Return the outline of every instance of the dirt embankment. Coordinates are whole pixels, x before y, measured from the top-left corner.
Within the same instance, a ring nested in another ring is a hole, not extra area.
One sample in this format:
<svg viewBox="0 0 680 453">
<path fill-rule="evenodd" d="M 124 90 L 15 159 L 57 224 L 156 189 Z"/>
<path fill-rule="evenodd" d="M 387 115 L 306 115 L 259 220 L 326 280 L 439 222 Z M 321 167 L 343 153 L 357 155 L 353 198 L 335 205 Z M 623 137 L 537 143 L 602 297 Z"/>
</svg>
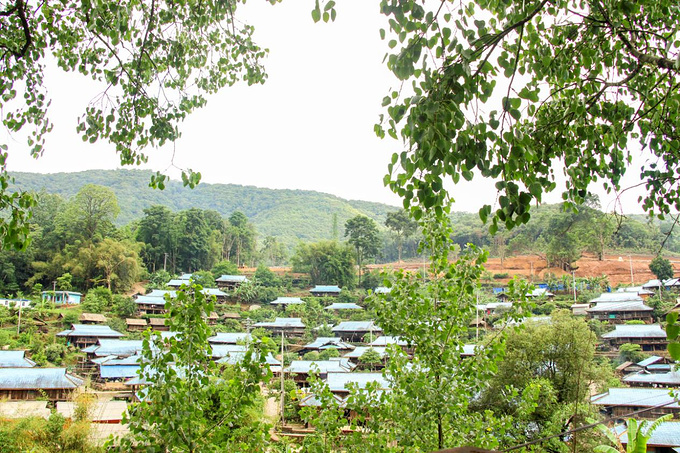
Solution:
<svg viewBox="0 0 680 453">
<path fill-rule="evenodd" d="M 577 278 L 607 276 L 612 286 L 623 285 L 630 285 L 632 280 L 635 285 L 640 285 L 655 277 L 649 269 L 649 264 L 655 255 L 613 255 L 605 255 L 604 260 L 598 260 L 595 256 L 585 255 L 574 264 L 576 268 L 574 273 Z M 526 255 L 509 257 L 505 259 L 502 265 L 500 258 L 490 258 L 484 267 L 493 274 L 507 274 L 508 278 L 494 280 L 502 284 L 516 275 L 539 282 L 545 279 L 548 273 L 552 273 L 559 278 L 564 275 L 571 275 L 559 268 L 548 268 L 545 260 L 536 255 Z M 415 271 L 423 268 L 424 264 L 420 262 L 405 262 L 401 263 L 391 263 L 383 265 L 371 265 L 370 268 L 402 268 Z M 680 271 L 680 259 L 670 259 L 676 271 Z"/>
</svg>

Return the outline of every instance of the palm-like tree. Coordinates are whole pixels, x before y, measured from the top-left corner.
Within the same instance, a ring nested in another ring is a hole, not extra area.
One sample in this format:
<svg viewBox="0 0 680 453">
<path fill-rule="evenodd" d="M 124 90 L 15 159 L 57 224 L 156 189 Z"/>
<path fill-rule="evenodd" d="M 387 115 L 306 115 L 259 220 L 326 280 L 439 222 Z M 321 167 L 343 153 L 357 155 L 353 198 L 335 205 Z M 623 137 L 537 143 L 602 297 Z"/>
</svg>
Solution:
<svg viewBox="0 0 680 453">
<path fill-rule="evenodd" d="M 616 447 L 616 448 L 606 445 L 597 446 L 594 451 L 598 453 L 647 453 L 647 443 L 651 437 L 653 432 L 658 428 L 660 424 L 673 418 L 673 414 L 667 414 L 651 422 L 644 420 L 639 423 L 634 419 L 628 419 L 626 431 L 628 439 L 625 449 L 622 443 L 619 435 L 607 427 L 600 425 L 601 430 Z"/>
</svg>

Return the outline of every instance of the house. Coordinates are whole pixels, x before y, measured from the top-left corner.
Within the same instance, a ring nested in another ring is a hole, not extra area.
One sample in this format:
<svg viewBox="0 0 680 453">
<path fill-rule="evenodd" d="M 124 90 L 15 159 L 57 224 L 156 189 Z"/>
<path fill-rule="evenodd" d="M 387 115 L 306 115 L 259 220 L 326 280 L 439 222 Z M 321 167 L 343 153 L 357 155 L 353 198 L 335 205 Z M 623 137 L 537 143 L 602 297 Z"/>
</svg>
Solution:
<svg viewBox="0 0 680 453">
<path fill-rule="evenodd" d="M 107 318 L 103 314 L 89 313 L 82 313 L 79 317 L 80 324 L 104 324 L 107 322 Z"/>
<path fill-rule="evenodd" d="M 242 284 L 248 282 L 247 276 L 237 275 L 222 275 L 215 280 L 218 288 L 227 290 L 232 291 L 239 287 Z"/>
<path fill-rule="evenodd" d="M 602 339 L 607 341 L 612 348 L 616 351 L 622 344 L 629 343 L 640 345 L 643 351 L 665 351 L 667 346 L 667 340 L 665 331 L 658 324 L 648 325 L 619 325 L 615 325 L 615 330 L 602 335 Z"/>
<path fill-rule="evenodd" d="M 339 296 L 341 292 L 341 288 L 335 285 L 317 285 L 313 288 L 309 290 L 311 294 L 316 297 L 335 297 Z"/>
<path fill-rule="evenodd" d="M 674 453 L 680 450 L 680 422 L 676 421 L 667 421 L 659 424 L 651 434 L 646 444 L 646 453 Z M 626 449 L 628 441 L 627 425 L 619 425 L 614 428 L 615 433 Z"/>
<path fill-rule="evenodd" d="M 382 373 L 361 373 L 329 372 L 326 379 L 326 383 L 333 394 L 342 397 L 346 397 L 350 392 L 350 387 L 354 387 L 358 389 L 365 389 L 369 383 L 375 383 L 379 390 L 388 390 L 390 386 L 389 382 L 383 377 Z"/>
<path fill-rule="evenodd" d="M 178 295 L 176 290 L 167 290 L 153 289 L 152 291 L 147 294 L 146 295 L 146 296 L 151 297 L 159 297 L 163 298 L 167 295 L 169 295 L 169 297 L 174 298 Z"/>
<path fill-rule="evenodd" d="M 200 292 L 208 298 L 216 297 L 214 298 L 218 302 L 223 302 L 227 300 L 229 296 L 228 295 L 228 294 L 224 292 L 217 288 L 205 288 Z"/>
<path fill-rule="evenodd" d="M 306 304 L 301 298 L 297 297 L 279 297 L 275 300 L 270 302 L 270 305 L 278 306 L 284 308 L 290 305 L 295 305 Z"/>
<path fill-rule="evenodd" d="M 8 308 L 12 308 L 16 309 L 23 308 L 29 308 L 31 305 L 31 301 L 27 299 L 12 299 L 0 298 L 0 306 L 4 306 Z"/>
<path fill-rule="evenodd" d="M 644 371 L 643 371 L 623 377 L 623 382 L 632 387 L 640 387 L 665 388 L 680 387 L 680 372 L 658 373 L 651 373 Z"/>
<path fill-rule="evenodd" d="M 137 311 L 139 316 L 146 315 L 156 315 L 165 313 L 165 307 L 166 301 L 163 296 L 155 295 L 148 295 L 144 296 L 138 296 L 135 298 L 135 302 L 137 305 Z"/>
<path fill-rule="evenodd" d="M 577 303 L 571 305 L 572 315 L 577 316 L 587 316 L 588 314 L 587 309 L 591 308 L 589 303 L 585 303 L 581 304 Z"/>
<path fill-rule="evenodd" d="M 296 336 L 300 336 L 304 335 L 305 329 L 305 325 L 302 323 L 301 318 L 276 318 L 274 322 L 262 322 L 254 324 L 254 327 L 261 327 L 271 332 L 275 335 Z"/>
<path fill-rule="evenodd" d="M 476 305 L 476 310 L 484 313 L 487 315 L 493 315 L 511 310 L 513 306 L 513 302 L 493 302 L 491 303 Z"/>
<path fill-rule="evenodd" d="M 170 328 L 166 323 L 166 318 L 163 318 L 153 317 L 148 319 L 149 325 L 153 331 L 163 332 L 167 332 L 171 329 Z"/>
<path fill-rule="evenodd" d="M 649 411 L 641 412 L 635 417 L 655 419 L 665 414 L 671 413 L 677 416 L 680 415 L 680 404 L 669 393 L 668 389 L 640 388 L 610 388 L 607 392 L 592 396 L 591 401 L 592 405 L 599 408 L 602 413 L 611 417 L 623 419 L 628 418 L 628 414 L 647 408 L 651 408 L 657 406 L 662 406 Z"/>
<path fill-rule="evenodd" d="M 183 274 L 180 278 L 174 279 L 172 279 L 166 283 L 166 287 L 178 288 L 182 286 L 183 285 L 191 285 L 191 274 Z M 188 278 L 183 278 L 181 277 L 185 277 L 188 276 Z"/>
<path fill-rule="evenodd" d="M 284 369 L 284 373 L 293 375 L 293 379 L 299 386 L 305 386 L 307 378 L 311 373 L 316 373 L 320 379 L 326 379 L 328 373 L 334 372 L 341 373 L 349 373 L 354 367 L 347 358 L 336 358 L 330 360 L 318 361 L 293 360 L 289 366 Z"/>
<path fill-rule="evenodd" d="M 236 356 L 240 358 L 239 361 L 248 349 L 245 345 L 223 344 L 211 344 L 211 356 L 213 360 L 219 360 L 229 356 Z"/>
<path fill-rule="evenodd" d="M 216 335 L 208 338 L 209 343 L 214 344 L 245 344 L 252 341 L 252 336 L 248 333 L 221 332 L 219 331 Z"/>
<path fill-rule="evenodd" d="M 649 324 L 653 321 L 652 316 L 653 309 L 642 302 L 629 302 L 602 302 L 598 303 L 593 307 L 585 309 L 591 319 L 606 321 L 612 324 L 622 324 L 629 320 L 638 320 Z"/>
<path fill-rule="evenodd" d="M 355 346 L 345 342 L 340 338 L 336 337 L 318 337 L 312 342 L 303 346 L 299 353 L 303 354 L 307 352 L 321 352 L 327 349 L 337 349 L 340 355 L 341 355 L 355 349 Z"/>
<path fill-rule="evenodd" d="M 340 303 L 336 302 L 329 305 L 324 308 L 326 310 L 342 311 L 347 310 L 363 310 L 363 307 L 359 306 L 358 304 L 352 303 Z"/>
<path fill-rule="evenodd" d="M 82 373 L 99 373 L 99 365 L 102 360 L 119 359 L 137 355 L 141 353 L 143 344 L 142 340 L 127 340 L 105 339 L 100 339 L 98 343 L 87 347 L 82 350 L 87 356 L 78 360 L 78 370 Z"/>
<path fill-rule="evenodd" d="M 553 293 L 549 292 L 547 288 L 538 287 L 529 293 L 525 294 L 528 298 L 537 299 L 541 298 L 546 299 L 552 300 L 555 296 Z"/>
<path fill-rule="evenodd" d="M 667 357 L 662 357 L 653 355 L 635 364 L 642 369 L 650 373 L 664 373 L 672 371 L 672 368 L 674 364 L 673 360 Z"/>
<path fill-rule="evenodd" d="M 123 337 L 123 334 L 113 330 L 108 326 L 78 324 L 72 324 L 71 329 L 60 332 L 55 335 L 58 336 L 67 338 L 68 343 L 73 345 L 77 348 L 85 348 L 91 345 L 97 344 L 100 339 L 113 339 Z"/>
<path fill-rule="evenodd" d="M 0 368 L 0 399 L 17 400 L 32 400 L 46 398 L 51 401 L 68 400 L 72 397 L 73 392 L 83 387 L 83 379 L 67 372 L 65 368 L 34 368 Z"/>
<path fill-rule="evenodd" d="M 36 363 L 29 359 L 25 357 L 25 351 L 21 350 L 0 350 L 0 368 L 28 368 L 35 367 Z"/>
<path fill-rule="evenodd" d="M 348 342 L 362 342 L 365 335 L 368 333 L 378 336 L 382 335 L 383 332 L 381 328 L 376 325 L 373 321 L 345 321 L 332 328 L 332 332 L 337 336 Z"/>
<path fill-rule="evenodd" d="M 629 287 L 618 288 L 615 293 L 630 293 L 637 294 L 641 299 L 645 300 L 651 296 L 654 295 L 654 291 L 646 289 L 641 286 L 635 286 Z"/>
<path fill-rule="evenodd" d="M 386 360 L 388 356 L 386 347 L 359 346 L 352 351 L 348 353 L 342 357 L 350 359 L 356 363 L 361 363 L 361 358 L 367 351 L 372 350 L 376 352 L 380 358 L 381 362 L 380 364 L 366 364 L 379 369 L 383 368 Z"/>
<path fill-rule="evenodd" d="M 147 322 L 146 319 L 145 319 L 126 318 L 126 320 L 127 330 L 132 331 L 142 331 L 146 330 L 147 326 Z"/>
<path fill-rule="evenodd" d="M 75 305 L 81 303 L 82 293 L 69 291 L 44 291 L 41 293 L 43 302 L 51 302 L 57 305 Z"/>
<path fill-rule="evenodd" d="M 100 380 L 105 382 L 112 381 L 123 381 L 137 376 L 140 368 L 141 355 L 134 355 L 129 357 L 119 358 L 112 356 L 98 358 L 91 361 L 98 366 L 98 373 L 96 377 Z"/>
</svg>

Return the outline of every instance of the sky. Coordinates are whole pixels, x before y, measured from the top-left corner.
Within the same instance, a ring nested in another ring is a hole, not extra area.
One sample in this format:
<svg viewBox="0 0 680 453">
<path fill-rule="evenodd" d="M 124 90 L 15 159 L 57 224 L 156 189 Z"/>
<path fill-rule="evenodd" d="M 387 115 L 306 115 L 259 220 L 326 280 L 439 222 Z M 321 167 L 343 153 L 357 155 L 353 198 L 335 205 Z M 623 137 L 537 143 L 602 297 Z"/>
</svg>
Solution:
<svg viewBox="0 0 680 453">
<path fill-rule="evenodd" d="M 401 201 L 382 183 L 391 155 L 402 150 L 401 142 L 388 138 L 381 140 L 374 135 L 373 128 L 383 110 L 381 99 L 400 84 L 382 64 L 387 44 L 379 38 L 379 28 L 386 28 L 386 19 L 378 12 L 378 2 L 351 0 L 340 2 L 335 23 L 313 23 L 311 16 L 313 1 L 288 0 L 274 6 L 263 0 L 251 0 L 239 11 L 239 17 L 256 28 L 255 41 L 271 51 L 264 63 L 269 76 L 266 84 L 257 86 L 235 85 L 209 98 L 208 106 L 192 114 L 181 126 L 182 138 L 173 145 L 147 151 L 149 163 L 139 167 L 164 172 L 179 180 L 179 168 L 190 168 L 201 173 L 203 182 L 248 185 L 277 189 L 302 189 L 334 194 L 342 198 L 381 202 L 397 206 Z M 36 160 L 31 158 L 23 137 L 9 137 L 8 170 L 47 173 L 121 168 L 113 147 L 104 143 L 85 144 L 75 131 L 78 117 L 101 89 L 89 80 L 59 71 L 49 71 L 46 78 L 52 101 L 50 115 L 55 126 L 48 138 L 44 155 Z M 456 202 L 453 210 L 475 212 L 485 203 L 494 204 L 496 195 L 492 182 L 476 178 L 472 183 L 452 188 Z M 638 213 L 637 194 L 633 192 L 624 201 L 624 213 Z M 639 166 L 637 161 L 623 185 L 635 184 Z M 613 197 L 601 193 L 602 209 L 611 210 Z M 559 192 L 545 198 L 545 202 L 559 202 Z"/>
</svg>

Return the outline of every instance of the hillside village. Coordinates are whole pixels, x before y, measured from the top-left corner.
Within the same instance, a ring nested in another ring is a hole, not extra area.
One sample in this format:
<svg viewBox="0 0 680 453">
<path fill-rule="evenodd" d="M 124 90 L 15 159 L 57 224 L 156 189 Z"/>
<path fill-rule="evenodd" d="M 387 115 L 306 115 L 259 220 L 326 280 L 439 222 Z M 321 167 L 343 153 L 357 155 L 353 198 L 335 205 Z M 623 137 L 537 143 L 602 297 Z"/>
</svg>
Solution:
<svg viewBox="0 0 680 453">
<path fill-rule="evenodd" d="M 335 285 L 304 286 L 304 279 L 291 275 L 279 276 L 262 267 L 252 275 L 216 275 L 211 287 L 194 286 L 194 275 L 183 274 L 132 298 L 135 307 L 123 318 L 110 311 L 85 312 L 83 295 L 75 291 L 43 291 L 39 301 L 0 299 L 16 322 L 3 321 L 4 345 L 0 355 L 0 415 L 5 419 L 31 416 L 48 418 L 53 411 L 71 419 L 87 394 L 87 412 L 95 442 L 101 443 L 111 435 L 124 436 L 127 431 L 124 415 L 130 404 L 145 400 L 148 371 L 140 374 L 146 337 L 162 350 L 165 339 L 184 335 L 169 329 L 167 304 L 181 292 L 196 289 L 215 302 L 215 309 L 204 316 L 213 334 L 209 337 L 210 357 L 220 368 L 239 366 L 254 345 L 270 344 L 259 366 L 272 371 L 263 390 L 263 415 L 276 426 L 271 439 L 299 439 L 314 433 L 315 425 L 302 417 L 304 407 L 317 410 L 327 404 L 319 393 L 318 378 L 326 385 L 338 408 L 342 408 L 351 393 L 368 388 L 372 391 L 389 392 L 393 381 L 386 367 L 395 353 L 410 358 L 419 347 L 385 331 L 374 319 L 375 299 L 390 298 L 391 288 L 381 286 L 368 291 L 351 291 Z M 486 287 L 487 294 L 477 306 L 469 327 L 468 341 L 459 353 L 462 360 L 471 360 L 485 348 L 485 338 L 520 325 L 551 327 L 553 314 L 560 311 L 599 334 L 595 352 L 603 361 L 600 366 L 611 367 L 611 387 L 599 385 L 590 389 L 589 402 L 595 412 L 620 422 L 633 412 L 640 419 L 654 419 L 664 414 L 680 415 L 680 407 L 668 391 L 680 387 L 680 376 L 666 350 L 668 343 L 662 324 L 666 312 L 680 311 L 680 278 L 661 281 L 654 279 L 635 287 L 589 287 L 593 282 L 573 280 L 574 286 L 562 284 L 538 284 L 526 295 L 533 312 L 509 319 L 515 302 L 504 287 Z M 287 291 L 265 303 L 244 302 L 235 297 L 239 288 L 254 284 L 280 283 L 287 279 Z M 649 451 L 664 452 L 680 448 L 680 421 L 665 421 L 651 438 Z M 348 427 L 357 410 L 349 408 L 341 412 Z M 36 347 L 35 341 L 44 341 L 44 347 Z M 158 337 L 148 337 L 148 332 L 158 332 Z M 280 382 L 286 392 L 278 390 Z"/>
</svg>

